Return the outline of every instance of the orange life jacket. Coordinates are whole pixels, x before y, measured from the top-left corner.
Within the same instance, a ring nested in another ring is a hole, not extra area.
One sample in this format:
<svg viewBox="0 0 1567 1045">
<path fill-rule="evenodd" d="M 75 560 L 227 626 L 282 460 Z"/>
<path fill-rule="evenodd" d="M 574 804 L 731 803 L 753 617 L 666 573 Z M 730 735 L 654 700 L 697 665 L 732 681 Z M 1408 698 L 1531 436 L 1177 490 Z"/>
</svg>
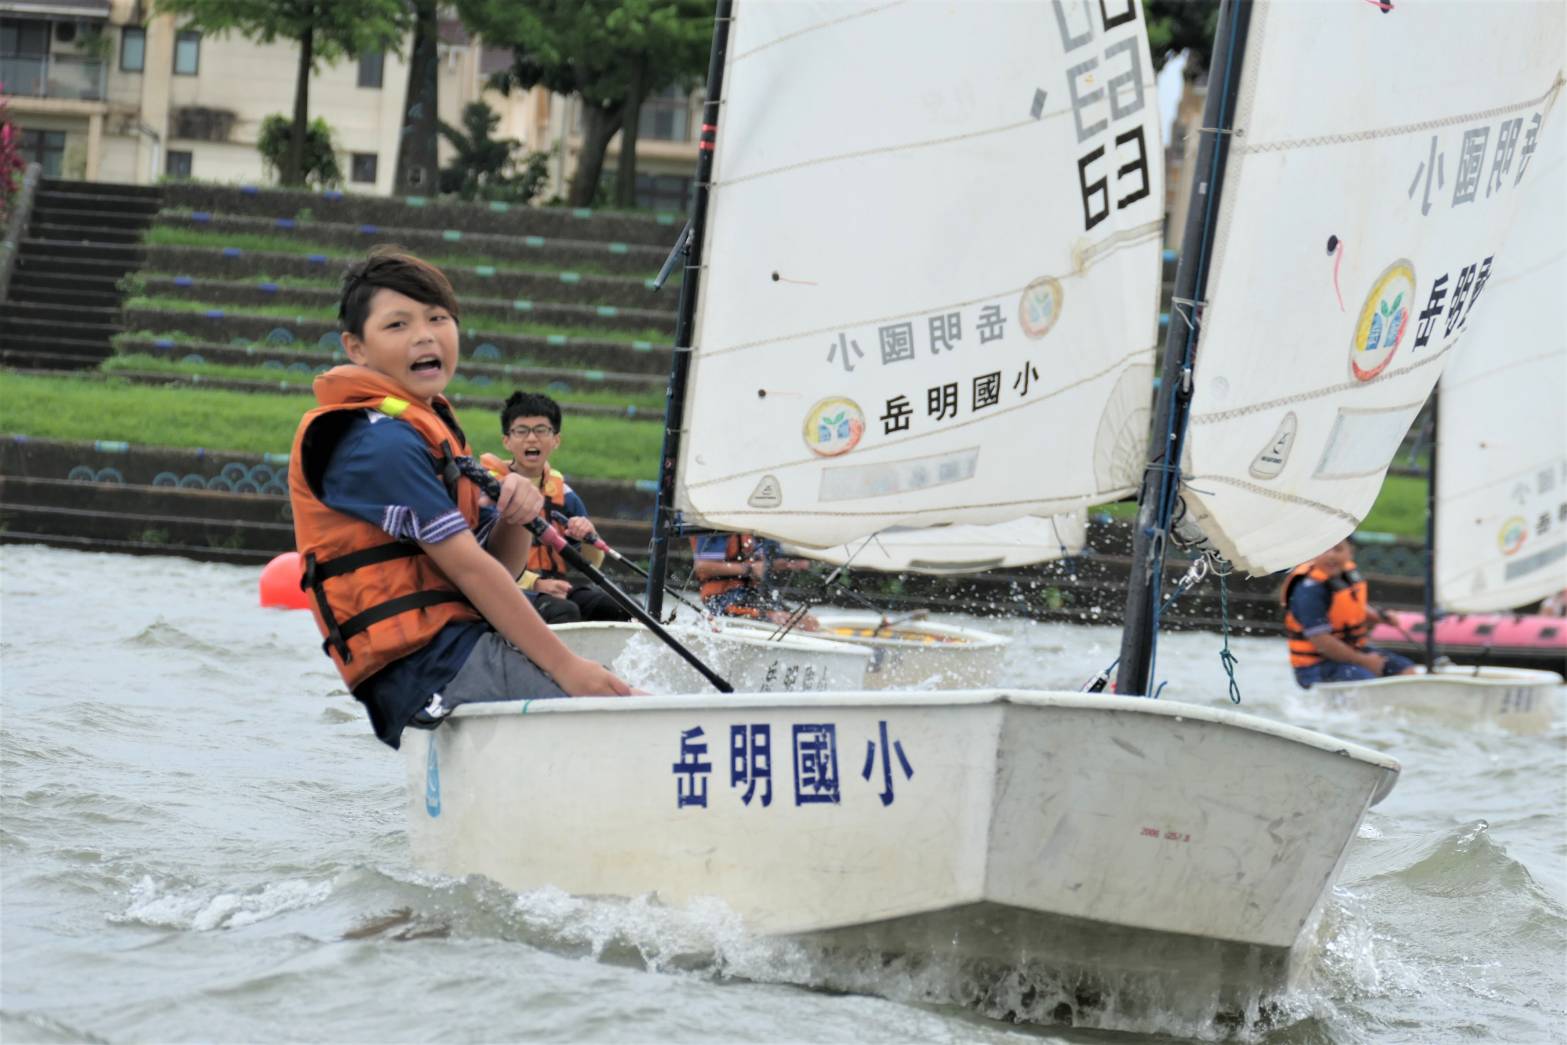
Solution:
<svg viewBox="0 0 1567 1045">
<path fill-rule="evenodd" d="M 312 613 L 324 638 L 323 647 L 351 690 L 390 663 L 423 648 L 449 623 L 481 617 L 416 543 L 392 539 L 379 527 L 328 507 L 320 500 L 324 473 L 333 449 L 360 410 L 375 410 L 413 426 L 430 449 L 432 468 L 438 471 L 471 529 L 479 524 L 479 490 L 473 482 L 461 479 L 451 458 L 471 452 L 445 398 L 437 397 L 433 407 L 413 398 L 393 381 L 364 366 L 339 366 L 315 378 L 314 391 L 320 406 L 306 413 L 297 429 L 289 462 L 289 486 L 297 548 L 305 565 L 300 587 L 313 593 Z"/>
<path fill-rule="evenodd" d="M 1327 619 L 1333 635 L 1352 647 L 1363 647 L 1371 629 L 1368 613 L 1367 586 L 1353 562 L 1349 562 L 1341 573 L 1332 575 L 1308 563 L 1297 567 L 1287 576 L 1280 596 L 1285 607 L 1284 621 L 1292 667 L 1309 667 L 1322 662 L 1324 658 L 1306 635 L 1301 624 L 1288 609 L 1289 600 L 1296 584 L 1306 577 L 1323 583 L 1331 593 Z"/>
<path fill-rule="evenodd" d="M 525 569 L 540 578 L 566 579 L 568 565 L 558 551 L 541 541 L 535 541 L 530 550 Z M 544 516 L 546 521 L 554 523 L 553 512 L 566 513 L 565 496 L 569 489 L 561 472 L 550 467 L 543 478 L 540 488 L 547 505 Z M 503 476 L 513 468 L 495 455 L 486 453 L 480 459 L 485 468 L 497 476 Z"/>
<path fill-rule="evenodd" d="M 699 588 L 700 599 L 706 602 L 739 588 L 755 587 L 753 579 L 749 575 L 744 577 L 724 576 L 710 579 L 702 582 Z M 746 562 L 752 558 L 755 548 L 755 538 L 748 534 L 731 534 L 726 541 L 724 562 Z M 749 617 L 759 617 L 759 613 L 755 608 L 730 602 L 722 611 L 726 615 Z M 692 537 L 691 543 L 694 555 L 698 547 L 698 538 Z"/>
</svg>

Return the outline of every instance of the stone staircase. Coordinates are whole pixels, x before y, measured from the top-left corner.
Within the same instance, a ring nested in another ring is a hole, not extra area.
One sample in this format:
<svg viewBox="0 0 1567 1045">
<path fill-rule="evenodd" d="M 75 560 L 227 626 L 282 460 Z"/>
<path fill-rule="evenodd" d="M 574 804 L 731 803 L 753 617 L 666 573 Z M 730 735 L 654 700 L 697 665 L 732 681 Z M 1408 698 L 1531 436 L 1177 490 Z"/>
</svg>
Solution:
<svg viewBox="0 0 1567 1045">
<path fill-rule="evenodd" d="M 121 331 L 122 278 L 142 265 L 146 255 L 141 239 L 162 206 L 160 188 L 46 179 L 40 186 L 26 234 L 21 243 L 4 313 L 0 318 L 0 363 L 11 367 L 41 369 L 77 369 L 93 367 L 113 353 L 112 338 Z"/>
</svg>

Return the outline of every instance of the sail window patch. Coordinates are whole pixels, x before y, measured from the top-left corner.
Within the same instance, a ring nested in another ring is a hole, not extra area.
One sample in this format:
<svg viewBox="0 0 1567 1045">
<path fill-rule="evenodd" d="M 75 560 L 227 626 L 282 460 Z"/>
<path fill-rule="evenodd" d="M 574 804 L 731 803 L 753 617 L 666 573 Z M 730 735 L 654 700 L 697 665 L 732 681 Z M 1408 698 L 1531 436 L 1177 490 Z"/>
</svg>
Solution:
<svg viewBox="0 0 1567 1045">
<path fill-rule="evenodd" d="M 823 469 L 817 498 L 822 502 L 837 502 L 902 494 L 957 483 L 973 478 L 977 470 L 978 446 L 937 455 L 889 462 Z"/>
<path fill-rule="evenodd" d="M 1321 460 L 1314 474 L 1317 479 L 1344 479 L 1375 475 L 1386 470 L 1422 403 L 1416 402 L 1378 409 L 1340 409 L 1334 423 Z"/>
</svg>

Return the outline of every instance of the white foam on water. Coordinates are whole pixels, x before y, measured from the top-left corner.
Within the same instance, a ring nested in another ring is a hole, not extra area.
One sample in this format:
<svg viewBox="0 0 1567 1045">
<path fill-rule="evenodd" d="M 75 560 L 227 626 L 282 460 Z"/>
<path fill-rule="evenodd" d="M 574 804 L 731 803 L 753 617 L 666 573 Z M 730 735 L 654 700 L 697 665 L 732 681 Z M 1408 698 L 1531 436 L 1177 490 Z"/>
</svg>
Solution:
<svg viewBox="0 0 1567 1045">
<path fill-rule="evenodd" d="M 716 898 L 700 898 L 681 908 L 665 906 L 651 895 L 626 901 L 580 898 L 550 887 L 517 894 L 513 908 L 525 926 L 555 946 L 584 949 L 586 958 L 601 960 L 634 951 L 651 972 L 721 981 L 744 981 L 875 996 L 900 1003 L 956 1007 L 999 1022 L 1043 1026 L 1059 1025 L 1147 1034 L 1176 1034 L 1196 1040 L 1255 1040 L 1314 1013 L 1307 999 L 1252 996 L 1241 1011 L 1221 1011 L 1215 1001 L 1166 994 L 1143 978 L 1130 975 L 1089 984 L 1045 966 L 1003 967 L 958 958 L 897 956 L 747 932 L 739 916 Z"/>
<path fill-rule="evenodd" d="M 285 880 L 242 892 L 213 891 L 205 888 L 186 888 L 145 875 L 131 888 L 130 901 L 124 912 L 107 917 L 112 924 L 141 925 L 158 928 L 186 929 L 200 932 L 243 927 L 286 912 L 317 905 L 329 898 L 333 887 L 331 881 Z"/>
</svg>

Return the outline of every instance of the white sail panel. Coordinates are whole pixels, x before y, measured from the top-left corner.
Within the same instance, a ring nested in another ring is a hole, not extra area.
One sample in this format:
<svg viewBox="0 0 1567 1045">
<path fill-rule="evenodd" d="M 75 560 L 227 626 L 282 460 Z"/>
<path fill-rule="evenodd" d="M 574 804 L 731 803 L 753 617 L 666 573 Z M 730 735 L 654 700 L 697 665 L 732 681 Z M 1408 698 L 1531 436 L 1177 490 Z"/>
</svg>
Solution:
<svg viewBox="0 0 1567 1045">
<path fill-rule="evenodd" d="M 1086 543 L 1086 513 L 1076 512 L 1044 518 L 1030 517 L 989 525 L 960 524 L 915 528 L 894 527 L 844 545 L 816 548 L 790 544 L 783 545 L 787 553 L 832 564 L 892 573 L 968 574 L 995 569 L 1024 566 L 1058 559 L 1081 553 Z"/>
<path fill-rule="evenodd" d="M 1466 612 L 1508 611 L 1567 588 L 1567 327 L 1561 316 L 1562 295 L 1567 286 L 1567 120 L 1558 112 L 1541 130 L 1537 155 L 1538 177 L 1529 187 L 1486 292 L 1486 307 L 1471 324 L 1441 381 L 1438 435 L 1435 575 L 1437 601 L 1443 608 Z"/>
<path fill-rule="evenodd" d="M 1520 199 L 1541 174 L 1537 151 L 1542 127 L 1560 117 L 1565 5 L 1553 1 L 1501 3 L 1263 3 L 1252 8 L 1193 377 L 1192 413 L 1183 462 L 1192 517 L 1224 555 L 1255 574 L 1304 562 L 1353 530 L 1373 504 L 1398 444 L 1466 330 L 1493 306 L 1491 281 L 1509 262 L 1504 241 Z M 1224 71 L 1215 69 L 1209 89 L 1220 89 Z"/>
<path fill-rule="evenodd" d="M 1149 407 L 1160 260 L 1162 157 L 1151 64 L 1137 0 L 1022 3 L 738 3 L 729 43 L 676 499 L 687 520 L 825 548 L 895 526 L 993 522 L 1066 511 L 1121 496 L 1139 481 Z"/>
</svg>

